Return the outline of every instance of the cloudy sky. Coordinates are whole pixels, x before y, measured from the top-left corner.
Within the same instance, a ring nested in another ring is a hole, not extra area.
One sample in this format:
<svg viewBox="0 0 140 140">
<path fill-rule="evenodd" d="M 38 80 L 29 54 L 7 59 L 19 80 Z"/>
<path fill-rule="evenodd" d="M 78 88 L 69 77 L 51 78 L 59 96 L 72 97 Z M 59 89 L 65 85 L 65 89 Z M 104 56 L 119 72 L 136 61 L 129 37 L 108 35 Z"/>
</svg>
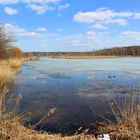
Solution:
<svg viewBox="0 0 140 140">
<path fill-rule="evenodd" d="M 17 40 L 16 45 L 25 51 L 88 51 L 111 47 L 119 46 L 134 45 L 140 45 L 140 0 L 0 0 L 0 20 L 5 26 L 6 33 L 7 32 L 15 34 Z"/>
</svg>

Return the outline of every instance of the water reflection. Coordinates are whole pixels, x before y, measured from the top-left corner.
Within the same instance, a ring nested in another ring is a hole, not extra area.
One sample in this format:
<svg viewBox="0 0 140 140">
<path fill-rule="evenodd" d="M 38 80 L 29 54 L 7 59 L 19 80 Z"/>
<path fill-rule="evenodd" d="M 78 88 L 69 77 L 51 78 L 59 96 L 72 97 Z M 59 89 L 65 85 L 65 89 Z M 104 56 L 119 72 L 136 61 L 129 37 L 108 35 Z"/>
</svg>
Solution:
<svg viewBox="0 0 140 140">
<path fill-rule="evenodd" d="M 17 109 L 18 114 L 23 114 L 27 112 L 31 112 L 32 116 L 25 120 L 25 125 L 32 124 L 37 124 L 43 117 L 43 120 L 37 125 L 37 129 L 45 130 L 56 133 L 72 134 L 73 133 L 82 126 L 86 128 L 90 125 L 99 121 L 111 120 L 115 120 L 110 107 L 112 102 L 118 101 L 120 105 L 125 105 L 127 100 L 127 104 L 132 93 L 137 97 L 138 97 L 140 89 L 140 73 L 137 71 L 140 71 L 140 66 L 136 64 L 140 63 L 140 59 L 121 59 L 91 60 L 67 60 L 42 58 L 42 59 L 38 61 L 28 62 L 23 66 L 22 72 L 18 74 L 15 83 L 11 92 L 10 96 L 17 94 L 18 95 L 22 95 L 22 99 Z M 49 109 L 55 109 L 54 113 L 50 115 L 46 114 L 51 110 Z M 10 101 L 7 105 L 11 106 L 13 105 Z"/>
</svg>

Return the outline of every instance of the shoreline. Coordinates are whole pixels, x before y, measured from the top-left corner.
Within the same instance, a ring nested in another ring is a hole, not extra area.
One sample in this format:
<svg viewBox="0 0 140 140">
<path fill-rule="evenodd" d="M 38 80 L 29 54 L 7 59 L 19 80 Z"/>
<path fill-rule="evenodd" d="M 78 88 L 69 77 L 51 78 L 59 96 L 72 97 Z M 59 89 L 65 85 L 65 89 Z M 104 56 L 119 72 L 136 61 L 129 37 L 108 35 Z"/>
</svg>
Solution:
<svg viewBox="0 0 140 140">
<path fill-rule="evenodd" d="M 105 59 L 118 58 L 140 58 L 140 56 L 67 56 L 63 55 L 65 56 L 48 56 L 48 58 L 62 59 Z"/>
</svg>

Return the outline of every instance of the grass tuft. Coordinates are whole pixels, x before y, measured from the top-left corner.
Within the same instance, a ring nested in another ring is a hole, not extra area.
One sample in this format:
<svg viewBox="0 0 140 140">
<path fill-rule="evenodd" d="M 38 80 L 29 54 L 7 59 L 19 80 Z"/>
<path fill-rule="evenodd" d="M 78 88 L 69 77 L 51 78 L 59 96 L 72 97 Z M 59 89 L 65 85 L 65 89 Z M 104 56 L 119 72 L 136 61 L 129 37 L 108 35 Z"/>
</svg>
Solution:
<svg viewBox="0 0 140 140">
<path fill-rule="evenodd" d="M 40 132 L 33 130 L 29 129 L 25 127 L 20 124 L 20 119 L 16 117 L 12 118 L 8 118 L 8 117 L 6 118 L 1 118 L 0 121 L 0 136 L 1 140 L 9 140 L 7 139 L 12 140 L 96 140 L 95 138 L 90 135 L 88 135 L 82 134 L 73 136 L 63 137 L 61 135 L 49 134 L 45 132 Z"/>
<path fill-rule="evenodd" d="M 110 134 L 112 140 L 140 140 L 140 106 L 138 105 L 133 105 L 135 106 L 130 106 L 125 110 L 123 110 L 119 112 L 115 111 L 117 110 L 115 107 L 114 112 L 116 112 L 117 118 L 117 122 L 115 123 L 106 124 L 105 126 L 105 124 L 101 127 L 99 129 L 100 133 L 106 133 Z"/>
</svg>

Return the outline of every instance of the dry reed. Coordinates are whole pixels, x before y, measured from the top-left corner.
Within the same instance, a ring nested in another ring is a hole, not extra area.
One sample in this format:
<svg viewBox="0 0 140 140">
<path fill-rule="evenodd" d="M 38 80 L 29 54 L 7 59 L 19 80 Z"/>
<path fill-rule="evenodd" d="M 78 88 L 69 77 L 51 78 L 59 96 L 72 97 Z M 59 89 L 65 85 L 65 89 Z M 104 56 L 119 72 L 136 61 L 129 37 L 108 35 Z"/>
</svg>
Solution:
<svg viewBox="0 0 140 140">
<path fill-rule="evenodd" d="M 135 98 L 134 95 L 130 95 L 130 102 L 127 101 L 125 108 L 120 106 L 120 104 L 116 102 L 114 105 L 114 103 L 111 105 L 113 113 L 116 118 L 117 122 L 115 123 L 105 124 L 101 127 L 99 127 L 100 134 L 101 133 L 107 133 L 111 135 L 112 140 L 140 140 L 140 107 L 139 102 L 133 99 Z"/>
</svg>

